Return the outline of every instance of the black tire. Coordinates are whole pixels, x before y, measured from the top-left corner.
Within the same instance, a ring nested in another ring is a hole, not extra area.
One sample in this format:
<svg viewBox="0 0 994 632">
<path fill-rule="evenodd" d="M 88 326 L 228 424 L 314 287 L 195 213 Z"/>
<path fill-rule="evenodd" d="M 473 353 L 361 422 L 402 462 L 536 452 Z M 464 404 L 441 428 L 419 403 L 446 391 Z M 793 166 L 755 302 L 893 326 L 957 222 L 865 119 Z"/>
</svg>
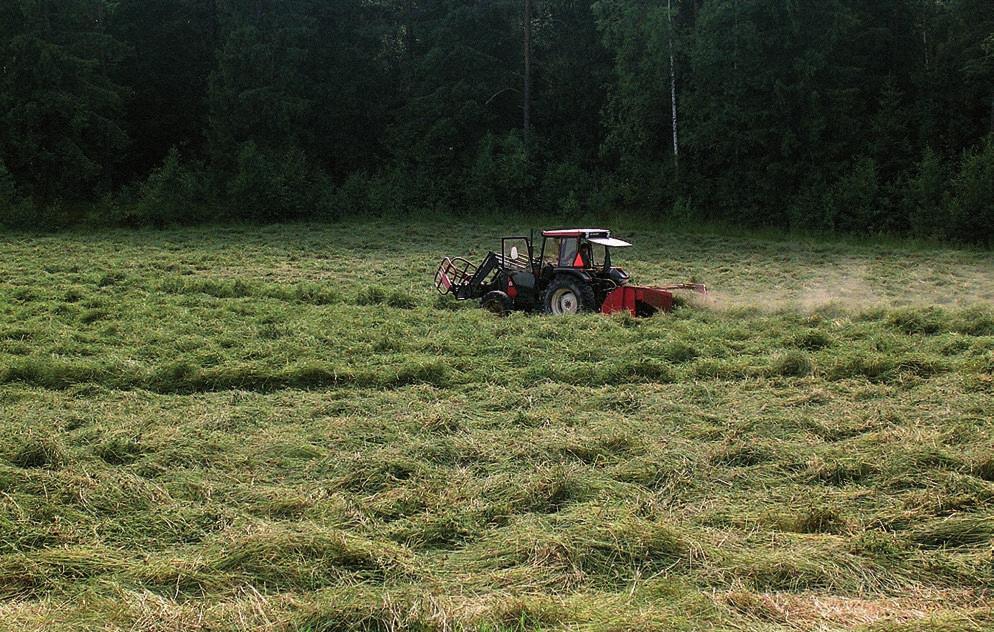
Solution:
<svg viewBox="0 0 994 632">
<path fill-rule="evenodd" d="M 490 291 L 481 300 L 481 307 L 486 310 L 491 312 L 499 316 L 506 316 L 512 311 L 514 306 L 511 298 L 504 291 Z"/>
<path fill-rule="evenodd" d="M 596 311 L 597 307 L 594 291 L 590 284 L 571 276 L 560 276 L 553 279 L 545 292 L 543 302 L 543 309 L 546 314 L 561 315 Z"/>
</svg>

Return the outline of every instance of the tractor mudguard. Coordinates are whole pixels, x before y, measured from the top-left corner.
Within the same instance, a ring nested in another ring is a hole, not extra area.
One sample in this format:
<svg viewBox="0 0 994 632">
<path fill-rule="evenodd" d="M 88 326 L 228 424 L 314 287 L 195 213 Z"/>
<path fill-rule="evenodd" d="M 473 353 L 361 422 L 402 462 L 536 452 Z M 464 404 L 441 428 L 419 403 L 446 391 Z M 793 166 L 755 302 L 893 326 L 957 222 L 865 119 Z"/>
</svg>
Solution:
<svg viewBox="0 0 994 632">
<path fill-rule="evenodd" d="M 566 275 L 574 277 L 578 280 L 585 283 L 591 283 L 595 277 L 584 269 L 555 267 L 551 278 L 562 275 Z"/>
</svg>

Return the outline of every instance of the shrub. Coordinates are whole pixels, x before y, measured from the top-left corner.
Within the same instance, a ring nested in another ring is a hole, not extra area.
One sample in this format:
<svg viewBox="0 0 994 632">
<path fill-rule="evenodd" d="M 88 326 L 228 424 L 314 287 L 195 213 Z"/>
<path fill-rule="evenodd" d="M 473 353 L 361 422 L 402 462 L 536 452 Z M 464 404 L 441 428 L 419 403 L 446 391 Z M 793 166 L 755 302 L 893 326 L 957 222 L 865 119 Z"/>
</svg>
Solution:
<svg viewBox="0 0 994 632">
<path fill-rule="evenodd" d="M 856 161 L 848 173 L 840 179 L 825 197 L 824 209 L 826 226 L 839 231 L 854 231 L 879 228 L 880 209 L 881 199 L 876 164 L 873 159 L 864 157 Z"/>
<path fill-rule="evenodd" d="M 946 215 L 948 174 L 945 164 L 937 154 L 928 147 L 919 163 L 917 172 L 907 180 L 904 196 L 904 202 L 909 214 L 909 224 L 913 234 L 923 237 L 941 237 L 946 229 Z"/>
<path fill-rule="evenodd" d="M 369 180 L 367 189 L 368 211 L 375 214 L 382 215 L 396 212 L 407 205 L 407 179 L 399 170 L 391 170 Z"/>
<path fill-rule="evenodd" d="M 252 141 L 244 144 L 239 152 L 236 171 L 228 182 L 227 192 L 233 205 L 236 218 L 267 222 L 292 220 L 314 215 L 329 215 L 334 207 L 331 185 L 326 176 L 310 164 L 304 152 L 296 148 L 292 148 L 283 153 L 260 150 Z"/>
<path fill-rule="evenodd" d="M 538 201 L 542 209 L 554 213 L 562 213 L 571 216 L 586 209 L 586 201 L 590 198 L 593 185 L 591 176 L 575 163 L 569 162 L 562 162 L 549 165 L 544 174 L 538 196 Z"/>
<path fill-rule="evenodd" d="M 331 208 L 321 208 L 324 214 L 353 216 L 364 215 L 383 215 L 410 206 L 407 191 L 411 184 L 406 176 L 398 170 L 391 170 L 384 174 L 375 176 L 362 171 L 351 174 L 334 192 L 331 199 Z"/>
<path fill-rule="evenodd" d="M 0 159 L 0 200 L 5 202 L 10 201 L 16 198 L 16 185 L 13 178 L 2 159 Z"/>
<path fill-rule="evenodd" d="M 358 171 L 349 175 L 334 191 L 334 204 L 347 216 L 359 216 L 368 214 L 369 202 L 367 192 L 369 177 L 365 172 Z"/>
<path fill-rule="evenodd" d="M 524 208 L 528 192 L 531 187 L 532 182 L 524 140 L 518 131 L 513 131 L 499 137 L 489 133 L 481 142 L 477 157 L 470 171 L 467 192 L 468 201 L 479 209 L 492 211 Z"/>
<path fill-rule="evenodd" d="M 13 177 L 7 169 L 4 163 L 0 158 L 0 225 L 19 228 L 27 228 L 36 227 L 38 218 L 37 209 L 27 200 L 20 197 Z"/>
<path fill-rule="evenodd" d="M 190 224 L 210 218 L 208 210 L 214 201 L 213 187 L 204 165 L 196 162 L 183 163 L 177 150 L 173 148 L 169 152 L 161 166 L 154 170 L 140 186 L 139 200 L 132 215 L 124 211 L 120 220 L 127 224 L 149 224 L 160 226 L 171 224 Z"/>
<path fill-rule="evenodd" d="M 990 137 L 980 150 L 968 152 L 962 160 L 959 171 L 952 183 L 952 199 L 949 207 L 950 225 L 949 229 L 951 237 L 977 243 L 990 243 L 994 238 L 994 137 Z"/>
</svg>

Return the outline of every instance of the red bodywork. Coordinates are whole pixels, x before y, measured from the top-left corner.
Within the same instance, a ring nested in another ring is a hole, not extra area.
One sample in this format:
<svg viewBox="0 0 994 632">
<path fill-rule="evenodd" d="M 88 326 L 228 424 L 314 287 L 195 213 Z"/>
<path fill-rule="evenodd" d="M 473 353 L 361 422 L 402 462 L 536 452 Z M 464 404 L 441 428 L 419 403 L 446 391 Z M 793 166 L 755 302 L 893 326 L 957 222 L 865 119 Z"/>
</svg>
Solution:
<svg viewBox="0 0 994 632">
<path fill-rule="evenodd" d="M 621 286 L 608 293 L 601 307 L 601 313 L 608 314 L 619 312 L 624 310 L 634 315 L 649 315 L 658 311 L 665 312 L 673 311 L 674 296 L 671 290 L 691 290 L 706 295 L 708 289 L 702 284 L 681 284 L 671 286 L 659 287 Z"/>
<path fill-rule="evenodd" d="M 610 314 L 626 310 L 634 316 L 640 313 L 660 311 L 667 312 L 671 311 L 673 306 L 673 294 L 669 291 L 653 288 L 633 286 L 622 286 L 610 292 L 606 297 L 600 311 L 605 314 Z M 644 308 L 639 303 L 645 304 Z"/>
</svg>

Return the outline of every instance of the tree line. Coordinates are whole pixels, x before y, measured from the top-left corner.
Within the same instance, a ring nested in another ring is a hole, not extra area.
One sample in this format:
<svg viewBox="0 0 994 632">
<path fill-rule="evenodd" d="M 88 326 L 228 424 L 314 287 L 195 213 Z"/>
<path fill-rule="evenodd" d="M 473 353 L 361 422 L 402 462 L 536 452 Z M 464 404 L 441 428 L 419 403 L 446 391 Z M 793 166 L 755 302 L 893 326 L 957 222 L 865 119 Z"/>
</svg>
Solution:
<svg viewBox="0 0 994 632">
<path fill-rule="evenodd" d="M 883 232 L 982 242 L 994 239 L 994 6 L 987 0 L 242 0 L 1 0 L 0 5 L 0 221 L 36 225 L 82 219 L 134 225 L 234 220 L 271 221 L 379 213 L 540 211 L 565 215 L 607 210 L 675 219 L 852 232 Z"/>
</svg>

